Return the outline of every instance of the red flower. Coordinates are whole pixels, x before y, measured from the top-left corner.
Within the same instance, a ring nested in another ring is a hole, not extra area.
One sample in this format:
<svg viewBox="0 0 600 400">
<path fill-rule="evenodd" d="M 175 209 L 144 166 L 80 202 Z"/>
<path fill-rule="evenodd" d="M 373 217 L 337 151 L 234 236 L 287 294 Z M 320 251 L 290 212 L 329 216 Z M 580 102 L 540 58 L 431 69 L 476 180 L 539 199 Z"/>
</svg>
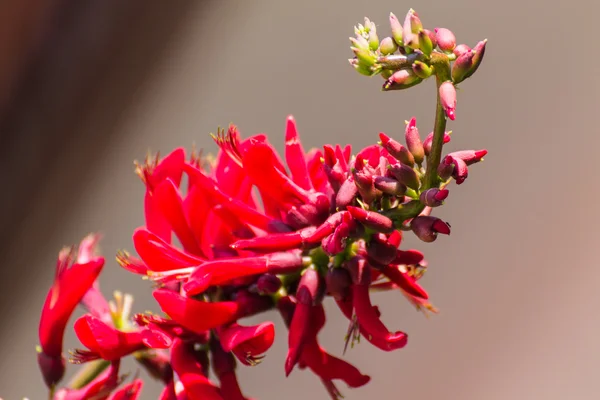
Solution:
<svg viewBox="0 0 600 400">
<path fill-rule="evenodd" d="M 119 375 L 120 360 L 116 360 L 111 363 L 110 367 L 101 373 L 93 380 L 80 389 L 73 389 L 63 388 L 58 390 L 55 395 L 54 400 L 88 400 L 92 399 L 97 400 L 103 400 L 108 398 L 110 394 L 121 382 Z"/>
<path fill-rule="evenodd" d="M 105 260 L 101 257 L 88 258 L 86 253 L 84 262 L 73 262 L 74 252 L 72 248 L 62 250 L 58 258 L 54 283 L 47 296 L 42 310 L 39 328 L 40 349 L 38 353 L 38 361 L 46 384 L 50 387 L 55 385 L 63 376 L 65 369 L 64 360 L 62 354 L 62 347 L 64 331 L 69 318 L 78 304 L 95 281 L 103 267 Z"/>
<path fill-rule="evenodd" d="M 174 370 L 177 374 L 183 385 L 185 392 L 186 398 L 190 400 L 224 400 L 220 393 L 219 388 L 214 385 L 207 377 L 208 373 L 207 369 L 208 359 L 205 352 L 198 352 L 194 350 L 194 343 L 186 343 L 179 339 L 175 339 L 171 351 L 171 362 Z"/>
<path fill-rule="evenodd" d="M 73 356 L 74 361 L 79 362 L 85 362 L 100 358 L 109 361 L 114 361 L 119 359 L 134 352 L 148 348 L 168 348 L 171 344 L 170 338 L 166 335 L 158 331 L 152 331 L 150 335 L 143 335 L 141 331 L 124 332 L 116 329 L 106 324 L 100 320 L 88 314 L 80 318 L 75 322 L 74 329 L 81 343 L 90 350 L 76 350 Z"/>
<path fill-rule="evenodd" d="M 143 381 L 140 379 L 135 379 L 134 381 L 126 385 L 120 389 L 114 392 L 107 400 L 136 400 L 139 396 L 141 392 L 143 385 Z"/>
<path fill-rule="evenodd" d="M 238 359 L 245 365 L 255 365 L 263 358 L 263 354 L 272 346 L 275 336 L 274 324 L 271 322 L 266 322 L 255 326 L 242 326 L 236 323 L 221 327 L 217 330 L 222 348 L 227 352 L 233 352 Z"/>
</svg>

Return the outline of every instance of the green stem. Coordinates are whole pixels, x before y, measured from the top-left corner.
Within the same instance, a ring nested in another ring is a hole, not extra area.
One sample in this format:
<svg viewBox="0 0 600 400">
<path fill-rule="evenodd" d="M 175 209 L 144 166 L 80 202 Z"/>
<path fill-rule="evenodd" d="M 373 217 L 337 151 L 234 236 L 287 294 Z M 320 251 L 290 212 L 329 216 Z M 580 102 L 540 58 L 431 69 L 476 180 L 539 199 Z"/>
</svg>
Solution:
<svg viewBox="0 0 600 400">
<path fill-rule="evenodd" d="M 101 360 L 97 360 L 88 363 L 80 368 L 76 375 L 71 379 L 68 386 L 73 389 L 79 389 L 83 387 L 93 380 L 101 373 L 110 365 L 110 361 Z"/>
<path fill-rule="evenodd" d="M 437 100 L 432 145 L 430 153 L 427 157 L 427 168 L 423 182 L 423 186 L 422 190 L 426 190 L 433 187 L 437 187 L 439 178 L 437 172 L 441 159 L 444 136 L 446 128 L 446 116 L 440 100 L 439 89 L 440 85 L 444 82 L 450 80 L 450 64 L 447 56 L 440 53 L 432 53 L 431 64 L 435 67 L 436 81 L 436 96 Z"/>
</svg>

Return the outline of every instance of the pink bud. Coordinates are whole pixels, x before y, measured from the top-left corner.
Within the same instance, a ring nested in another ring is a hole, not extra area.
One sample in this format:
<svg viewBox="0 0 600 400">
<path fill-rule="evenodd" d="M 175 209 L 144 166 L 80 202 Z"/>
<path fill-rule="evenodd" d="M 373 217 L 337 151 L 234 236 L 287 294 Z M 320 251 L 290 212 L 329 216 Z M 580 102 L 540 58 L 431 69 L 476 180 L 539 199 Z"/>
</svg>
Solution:
<svg viewBox="0 0 600 400">
<path fill-rule="evenodd" d="M 441 103 L 444 110 L 446 114 L 449 119 L 453 120 L 455 119 L 456 97 L 456 90 L 452 82 L 446 81 L 441 84 L 439 88 L 439 94 Z"/>
<path fill-rule="evenodd" d="M 424 150 L 418 130 L 416 126 L 416 119 L 414 116 L 409 122 L 406 127 L 405 134 L 405 139 L 409 150 L 413 156 L 416 163 L 420 165 L 423 160 L 425 155 Z"/>
<path fill-rule="evenodd" d="M 456 40 L 455 36 L 452 31 L 445 28 L 437 28 L 435 29 L 438 46 L 442 51 L 448 53 L 452 53 L 456 46 Z"/>
<path fill-rule="evenodd" d="M 468 166 L 483 160 L 483 158 L 488 152 L 484 149 L 480 150 L 466 150 L 453 152 L 447 155 L 453 157 L 462 159 L 466 164 Z"/>
<path fill-rule="evenodd" d="M 448 154 L 440 165 L 444 164 L 453 166 L 452 172 L 452 176 L 455 180 L 457 184 L 461 184 L 467 179 L 468 175 L 468 168 L 466 162 L 460 158 L 454 157 Z"/>
<path fill-rule="evenodd" d="M 389 17 L 392 34 L 392 36 L 394 40 L 398 46 L 402 46 L 404 45 L 403 40 L 403 28 L 398 19 L 393 13 L 390 13 L 390 17 Z"/>
<path fill-rule="evenodd" d="M 388 151 L 390 155 L 398 160 L 402 163 L 412 167 L 415 161 L 413 156 L 407 148 L 400 143 L 389 137 L 384 133 L 380 133 L 379 135 L 381 142 L 381 146 Z"/>
<path fill-rule="evenodd" d="M 460 45 L 456 46 L 453 52 L 453 54 L 457 57 L 459 57 L 464 53 L 471 50 L 471 49 L 468 45 L 464 44 L 458 44 Z"/>
<path fill-rule="evenodd" d="M 470 69 L 467 74 L 466 78 L 470 77 L 478 68 L 482 61 L 484 55 L 487 42 L 487 38 L 485 40 L 478 42 L 476 46 L 472 50 L 474 54 L 473 63 Z"/>
<path fill-rule="evenodd" d="M 471 50 L 467 50 L 460 55 L 453 64 L 451 72 L 453 82 L 457 84 L 461 82 L 467 78 L 468 73 L 471 68 L 473 64 L 473 60 L 475 53 Z"/>
<path fill-rule="evenodd" d="M 433 138 L 433 132 L 431 132 L 426 138 L 423 143 L 424 151 L 425 151 L 425 155 L 429 155 L 431 150 Z M 451 139 L 449 131 L 444 133 L 443 144 L 449 143 Z"/>
<path fill-rule="evenodd" d="M 344 182 L 341 186 L 336 196 L 335 202 L 337 209 L 344 209 L 348 205 L 352 204 L 358 192 L 358 189 L 355 183 L 352 175 L 350 175 Z"/>
</svg>

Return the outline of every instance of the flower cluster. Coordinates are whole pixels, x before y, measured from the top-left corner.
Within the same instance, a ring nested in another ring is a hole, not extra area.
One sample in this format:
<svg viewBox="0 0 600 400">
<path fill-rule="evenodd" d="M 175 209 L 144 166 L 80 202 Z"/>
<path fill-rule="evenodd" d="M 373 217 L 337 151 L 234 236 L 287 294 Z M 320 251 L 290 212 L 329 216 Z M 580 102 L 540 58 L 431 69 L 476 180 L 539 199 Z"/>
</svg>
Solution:
<svg viewBox="0 0 600 400">
<path fill-rule="evenodd" d="M 400 248 L 404 232 L 412 232 L 424 242 L 433 242 L 439 234 L 450 234 L 450 225 L 431 214 L 449 195 L 447 187 L 453 180 L 460 185 L 468 176 L 468 166 L 481 160 L 486 150 L 455 151 L 441 157 L 442 145 L 451 141 L 445 126 L 446 117 L 454 117 L 445 106 L 446 115 L 437 113 L 434 131 L 424 138 L 419 134 L 414 117 L 405 124 L 405 144 L 381 132 L 380 141 L 353 154 L 351 146 L 330 145 L 304 152 L 293 116 L 287 119 L 283 160 L 263 134 L 243 139 L 234 125 L 213 136 L 220 149 L 215 159 L 202 159 L 194 152 L 188 157 L 183 149 L 176 149 L 165 157 L 149 157 L 135 169 L 146 187 L 144 201 L 145 225 L 133 232 L 133 245 L 139 257 L 120 251 L 116 259 L 122 267 L 155 283 L 153 295 L 163 314 L 141 313 L 131 316 L 132 297 L 118 293 L 110 303 L 101 294 L 96 281 L 105 261 L 94 253 L 99 235 L 85 237 L 78 249 L 65 249 L 59 254 L 56 277 L 41 314 L 38 357 L 43 376 L 55 399 L 136 399 L 143 385 L 139 378 L 123 385 L 126 377 L 119 372 L 121 359 L 130 355 L 165 385 L 159 399 L 205 399 L 242 400 L 246 398 L 236 380 L 236 365 L 257 366 L 275 339 L 274 323 L 267 321 L 249 327 L 239 320 L 276 308 L 288 328 L 288 352 L 283 365 L 286 377 L 296 368 L 311 370 L 321 381 L 333 400 L 340 398 L 336 380 L 352 388 L 364 386 L 371 378 L 349 363 L 324 351 L 317 338 L 326 321 L 323 302 L 331 296 L 349 322 L 346 345 L 362 336 L 373 346 L 387 352 L 405 347 L 407 334 L 387 328 L 377 306 L 371 303 L 370 293 L 377 290 L 399 290 L 418 310 L 436 312 L 419 280 L 428 268 L 421 251 Z M 357 70 L 365 69 L 362 39 L 371 52 L 389 54 L 397 50 L 401 39 L 405 50 L 431 55 L 434 47 L 451 51 L 449 35 L 439 28 L 436 45 L 431 44 L 436 35 L 424 34 L 415 13 L 410 11 L 402 35 L 394 24 L 394 40 L 378 41 L 371 21 L 356 29 Z M 75 322 L 74 330 L 84 348 L 71 351 L 71 362 L 85 365 L 68 387 L 55 390 L 65 371 L 62 340 L 67 321 L 78 303 L 89 311 Z"/>
<path fill-rule="evenodd" d="M 439 96 L 449 119 L 455 120 L 456 96 L 455 86 L 474 74 L 483 60 L 487 39 L 479 42 L 472 48 L 465 44 L 457 44 L 454 33 L 446 28 L 425 29 L 417 13 L 412 9 L 407 12 L 403 25 L 392 12 L 389 18 L 392 35 L 379 41 L 375 24 L 366 17 L 364 23 L 355 27 L 355 36 L 350 39 L 355 57 L 348 60 L 358 73 L 369 76 L 380 74 L 385 80 L 383 91 L 408 89 L 433 76 L 443 80 L 439 88 Z M 453 62 L 451 69 L 448 62 Z"/>
</svg>

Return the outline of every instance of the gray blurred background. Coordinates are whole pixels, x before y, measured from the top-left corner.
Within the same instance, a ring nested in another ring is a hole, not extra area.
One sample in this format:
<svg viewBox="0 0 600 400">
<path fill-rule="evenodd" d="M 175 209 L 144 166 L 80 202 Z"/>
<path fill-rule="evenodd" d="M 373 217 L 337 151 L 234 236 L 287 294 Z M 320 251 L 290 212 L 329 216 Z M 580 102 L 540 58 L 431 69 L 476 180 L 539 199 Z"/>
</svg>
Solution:
<svg viewBox="0 0 600 400">
<path fill-rule="evenodd" d="M 56 254 L 63 245 L 76 243 L 91 230 L 104 233 L 102 249 L 108 261 L 100 283 L 107 296 L 116 288 L 135 294 L 137 311 L 155 310 L 148 283 L 118 269 L 113 257 L 117 249 L 132 249 L 131 232 L 142 223 L 143 186 L 133 172 L 132 160 L 143 158 L 149 148 L 164 154 L 179 145 L 217 151 L 207 134 L 234 121 L 245 136 L 265 131 L 281 150 L 286 114 L 294 113 L 306 148 L 339 141 L 358 148 L 376 141 L 379 130 L 400 137 L 404 120 L 416 115 L 422 133 L 432 130 L 435 86 L 432 80 L 406 92 L 380 93 L 381 79 L 358 76 L 347 64 L 352 27 L 366 15 L 378 24 L 381 38 L 389 32 L 387 18 L 390 10 L 400 16 L 413 6 L 428 28 L 449 26 L 460 41 L 473 46 L 479 39 L 489 38 L 485 60 L 476 75 L 461 86 L 450 149 L 487 148 L 490 153 L 484 163 L 474 166 L 465 185 L 454 187 L 441 215 L 451 223 L 454 232 L 431 245 L 408 239 L 407 244 L 425 251 L 431 266 L 424 283 L 441 314 L 428 320 L 411 308 L 398 292 L 375 296 L 389 327 L 409 332 L 409 347 L 391 354 L 380 352 L 364 342 L 345 356 L 373 379 L 366 387 L 351 390 L 339 385 L 347 399 L 399 398 L 481 400 L 530 399 L 600 399 L 600 315 L 595 311 L 600 299 L 597 245 L 599 222 L 596 146 L 600 145 L 597 119 L 600 105 L 596 21 L 600 7 L 594 2 L 551 2 L 454 0 L 446 2 L 350 1 L 139 1 L 95 0 L 73 1 L 7 0 L 0 3 L 0 176 L 4 187 L 0 202 L 0 323 L 0 396 L 6 399 L 46 399 L 35 357 L 39 311 L 53 276 Z M 286 332 L 276 315 L 268 315 L 278 323 L 278 340 L 260 367 L 237 369 L 244 393 L 258 399 L 327 399 L 319 380 L 309 372 L 297 370 L 284 379 Z M 329 351 L 340 356 L 347 322 L 331 303 L 327 307 L 329 323 L 320 340 Z M 160 387 L 148 380 L 141 399 L 155 399 Z M 66 348 L 76 347 L 78 341 L 69 333 Z M 125 369 L 135 373 L 136 364 L 126 364 Z"/>
</svg>

